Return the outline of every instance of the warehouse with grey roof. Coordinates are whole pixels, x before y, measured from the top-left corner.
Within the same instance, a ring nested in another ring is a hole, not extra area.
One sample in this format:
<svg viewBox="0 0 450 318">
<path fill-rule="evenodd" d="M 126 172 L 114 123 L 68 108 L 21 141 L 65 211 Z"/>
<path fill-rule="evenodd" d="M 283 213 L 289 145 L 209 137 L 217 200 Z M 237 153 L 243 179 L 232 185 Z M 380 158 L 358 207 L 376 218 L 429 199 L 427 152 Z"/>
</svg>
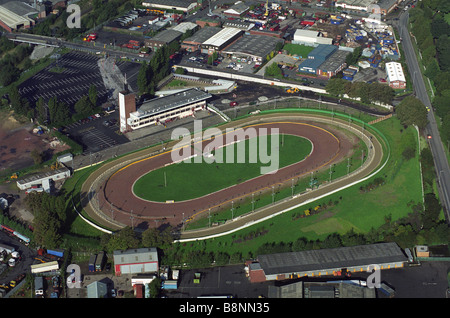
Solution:
<svg viewBox="0 0 450 318">
<path fill-rule="evenodd" d="M 261 61 L 267 57 L 271 52 L 275 50 L 277 43 L 283 43 L 282 39 L 274 37 L 261 35 L 245 35 L 239 39 L 235 42 L 222 51 L 222 53 L 233 55 L 237 57 L 244 57 L 252 59 L 254 61 Z"/>
<path fill-rule="evenodd" d="M 325 276 L 330 275 L 334 275 L 344 269 L 349 272 L 360 272 L 369 270 L 369 266 L 378 265 L 380 269 L 402 268 L 407 261 L 407 257 L 396 243 L 377 243 L 379 244 L 364 245 L 327 249 L 312 250 L 306 251 L 261 255 L 257 256 L 257 262 L 260 266 L 252 266 L 255 270 L 249 269 L 249 279 L 253 282 L 264 280 L 280 280 L 292 278 Z"/>
</svg>

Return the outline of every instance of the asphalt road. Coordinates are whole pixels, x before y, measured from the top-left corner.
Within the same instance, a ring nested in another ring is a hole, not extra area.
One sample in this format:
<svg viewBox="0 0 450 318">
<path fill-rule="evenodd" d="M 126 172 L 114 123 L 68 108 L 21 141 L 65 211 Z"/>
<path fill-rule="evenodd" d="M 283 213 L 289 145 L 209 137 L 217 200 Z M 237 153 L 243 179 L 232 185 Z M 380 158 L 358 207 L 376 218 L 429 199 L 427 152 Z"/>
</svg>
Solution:
<svg viewBox="0 0 450 318">
<path fill-rule="evenodd" d="M 8 268 L 5 272 L 1 274 L 0 281 L 1 284 L 7 284 L 21 274 L 26 273 L 30 271 L 30 267 L 34 261 L 34 257 L 37 255 L 35 251 L 29 248 L 23 244 L 13 237 L 10 236 L 5 233 L 0 231 L 0 242 L 10 246 L 14 247 L 14 249 L 20 253 L 21 259 L 16 265 L 16 267 Z"/>
<path fill-rule="evenodd" d="M 450 171 L 448 161 L 445 153 L 444 148 L 439 132 L 434 114 L 429 97 L 427 93 L 422 75 L 420 70 L 415 52 L 412 43 L 413 40 L 410 35 L 407 27 L 409 22 L 409 14 L 407 11 L 400 14 L 397 26 L 401 37 L 406 60 L 412 80 L 416 97 L 426 106 L 428 106 L 431 110 L 428 114 L 428 119 L 429 123 L 425 129 L 425 133 L 433 138 L 428 140 L 434 160 L 438 184 L 439 195 L 442 205 L 445 209 L 447 221 L 450 221 Z"/>
</svg>

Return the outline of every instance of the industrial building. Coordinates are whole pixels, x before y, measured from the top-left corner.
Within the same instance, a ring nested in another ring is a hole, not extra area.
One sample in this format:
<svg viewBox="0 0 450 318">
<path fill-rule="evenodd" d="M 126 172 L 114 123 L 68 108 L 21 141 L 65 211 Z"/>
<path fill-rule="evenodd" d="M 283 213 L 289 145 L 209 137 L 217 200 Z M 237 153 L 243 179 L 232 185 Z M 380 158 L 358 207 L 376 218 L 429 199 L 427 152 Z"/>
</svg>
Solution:
<svg viewBox="0 0 450 318">
<path fill-rule="evenodd" d="M 374 7 L 376 0 L 337 0 L 335 4 L 336 7 L 340 7 L 345 10 L 354 10 L 358 11 L 371 12 L 371 8 Z"/>
<path fill-rule="evenodd" d="M 408 259 L 396 243 L 377 243 L 379 244 L 364 245 L 327 249 L 314 250 L 263 255 L 258 255 L 257 261 L 248 265 L 248 273 L 251 282 L 258 282 L 276 280 L 281 280 L 305 277 L 333 276 L 345 269 L 348 272 L 365 272 L 369 270 L 369 266 L 378 265 L 381 270 L 385 269 L 402 268 Z"/>
<path fill-rule="evenodd" d="M 157 34 L 153 37 L 149 39 L 144 39 L 145 46 L 150 48 L 155 51 L 165 45 L 169 45 L 174 42 L 179 40 L 183 34 L 182 32 L 175 30 L 170 29 L 166 29 Z"/>
<path fill-rule="evenodd" d="M 16 31 L 22 28 L 28 29 L 32 27 L 35 23 L 35 18 L 37 18 L 39 12 L 31 6 L 23 2 L 11 1 L 0 5 L 0 26 L 8 32 Z"/>
<path fill-rule="evenodd" d="M 202 44 L 200 46 L 202 50 L 208 51 L 208 54 L 212 54 L 217 51 L 220 51 L 229 45 L 240 37 L 244 33 L 245 32 L 241 30 L 236 28 L 225 28 L 207 40 Z"/>
<path fill-rule="evenodd" d="M 346 58 L 349 53 L 348 51 L 340 50 L 336 50 L 335 52 L 318 67 L 316 74 L 320 76 L 324 76 L 325 77 L 330 78 L 335 75 L 341 71 L 347 66 L 346 62 Z"/>
<path fill-rule="evenodd" d="M 193 2 L 185 0 L 147 0 L 143 2 L 142 3 L 143 6 L 148 8 L 163 9 L 178 10 L 176 11 L 189 12 L 191 11 L 198 6 L 197 2 Z"/>
<path fill-rule="evenodd" d="M 292 42 L 294 44 L 300 44 L 309 46 L 313 46 L 317 47 L 318 45 L 323 44 L 331 45 L 334 39 L 323 37 L 321 32 L 317 31 L 313 31 L 301 29 L 297 29 L 294 34 L 294 36 Z"/>
<path fill-rule="evenodd" d="M 200 49 L 200 46 L 206 41 L 218 33 L 223 29 L 219 27 L 208 26 L 201 29 L 191 36 L 182 41 L 181 46 L 182 49 L 186 49 L 189 52 L 193 52 Z M 204 53 L 208 53 L 208 49 L 205 49 L 205 52 L 201 52 Z"/>
<path fill-rule="evenodd" d="M 222 54 L 228 54 L 239 58 L 243 57 L 248 58 L 254 61 L 262 62 L 271 52 L 275 50 L 277 43 L 282 43 L 285 41 L 279 38 L 261 35 L 245 35 L 239 39 L 235 42 L 222 51 Z"/>
<path fill-rule="evenodd" d="M 243 15 L 248 11 L 249 11 L 250 7 L 242 1 L 237 1 L 235 4 L 228 9 L 223 12 L 225 16 L 234 17 L 240 17 Z"/>
<path fill-rule="evenodd" d="M 32 175 L 17 181 L 17 187 L 21 190 L 35 189 L 34 191 L 40 192 L 44 191 L 49 192 L 50 190 L 51 184 L 50 182 L 60 181 L 70 177 L 71 173 L 69 169 L 65 167 L 59 169 L 50 171 L 43 173 Z"/>
<path fill-rule="evenodd" d="M 87 298 L 105 298 L 109 295 L 108 294 L 107 284 L 101 281 L 96 281 L 92 283 L 88 285 L 87 284 L 86 290 L 87 288 Z"/>
<path fill-rule="evenodd" d="M 386 15 L 395 9 L 402 0 L 379 0 L 377 3 L 380 9 L 380 13 L 383 15 Z"/>
<path fill-rule="evenodd" d="M 188 31 L 190 31 L 198 29 L 199 27 L 196 23 L 188 22 L 182 22 L 171 28 L 171 30 L 174 30 L 183 33 L 183 34 L 187 32 Z"/>
<path fill-rule="evenodd" d="M 406 81 L 404 73 L 401 64 L 397 62 L 388 62 L 385 66 L 386 69 L 387 79 L 389 86 L 395 89 L 405 89 L 406 87 Z"/>
<path fill-rule="evenodd" d="M 276 286 L 268 285 L 268 298 L 348 298 L 376 298 L 376 294 L 375 289 L 364 286 L 357 280 L 336 280 L 338 281 L 316 282 L 301 282 L 303 281 L 288 284 L 281 286 Z"/>
<path fill-rule="evenodd" d="M 318 46 L 308 54 L 308 58 L 303 61 L 299 66 L 299 72 L 301 72 L 323 76 L 330 78 L 332 76 L 336 75 L 340 71 L 346 67 L 345 59 L 349 52 L 339 50 L 337 46 L 321 44 Z"/>
<path fill-rule="evenodd" d="M 115 275 L 118 276 L 125 274 L 152 273 L 158 272 L 159 268 L 159 264 L 157 250 L 156 248 L 138 248 L 140 249 L 117 250 L 113 252 L 113 256 Z"/>
<path fill-rule="evenodd" d="M 152 99 L 143 103 L 136 111 L 123 114 L 121 112 L 119 117 L 125 116 L 127 127 L 129 127 L 133 130 L 147 126 L 160 124 L 164 125 L 174 120 L 194 115 L 195 112 L 207 109 L 206 100 L 212 97 L 212 95 L 196 88 L 191 88 L 169 95 Z M 122 106 L 119 98 L 119 109 Z M 124 105 L 123 109 L 127 108 Z"/>
</svg>

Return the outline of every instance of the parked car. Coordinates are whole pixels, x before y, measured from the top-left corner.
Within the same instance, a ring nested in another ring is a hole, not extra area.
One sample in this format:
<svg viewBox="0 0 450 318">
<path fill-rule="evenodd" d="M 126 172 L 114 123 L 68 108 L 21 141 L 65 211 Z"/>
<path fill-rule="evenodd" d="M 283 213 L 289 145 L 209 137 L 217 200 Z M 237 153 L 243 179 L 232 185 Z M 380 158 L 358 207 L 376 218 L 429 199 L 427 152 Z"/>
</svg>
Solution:
<svg viewBox="0 0 450 318">
<path fill-rule="evenodd" d="M 238 105 L 238 102 L 234 101 L 233 101 L 231 102 L 230 103 L 230 107 L 233 107 Z"/>
</svg>

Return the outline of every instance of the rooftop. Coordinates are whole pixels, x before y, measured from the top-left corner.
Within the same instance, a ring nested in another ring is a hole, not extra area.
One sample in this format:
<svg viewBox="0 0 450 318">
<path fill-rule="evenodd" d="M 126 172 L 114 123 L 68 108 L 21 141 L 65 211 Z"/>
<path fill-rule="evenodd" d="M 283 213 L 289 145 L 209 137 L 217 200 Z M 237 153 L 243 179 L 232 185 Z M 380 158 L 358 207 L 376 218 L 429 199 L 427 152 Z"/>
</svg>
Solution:
<svg viewBox="0 0 450 318">
<path fill-rule="evenodd" d="M 31 15 L 37 14 L 38 12 L 36 9 L 24 2 L 15 1 L 12 1 L 5 3 L 1 6 L 12 12 L 20 16 L 25 17 Z"/>
<path fill-rule="evenodd" d="M 312 50 L 308 55 L 309 60 L 310 59 L 321 59 L 323 63 L 328 57 L 329 58 L 338 48 L 334 45 L 320 44 Z"/>
<path fill-rule="evenodd" d="M 213 96 L 212 95 L 196 88 L 186 89 L 186 90 L 169 95 L 157 98 L 155 98 L 143 103 L 136 112 L 130 114 L 137 117 L 142 117 L 152 115 L 154 115 L 175 109 L 180 107 L 186 105 L 199 101 L 205 100 Z"/>
<path fill-rule="evenodd" d="M 222 30 L 220 27 L 206 26 L 195 33 L 190 37 L 186 38 L 183 42 L 186 42 L 203 43 L 218 33 Z"/>
<path fill-rule="evenodd" d="M 161 41 L 167 43 L 169 43 L 175 40 L 180 37 L 181 37 L 182 33 L 182 32 L 170 29 L 167 29 L 160 32 L 150 39 L 148 40 L 153 41 Z"/>
<path fill-rule="evenodd" d="M 235 28 L 224 28 L 219 32 L 203 43 L 205 45 L 214 46 L 219 47 L 224 44 L 231 39 L 242 32 L 242 30 Z"/>
<path fill-rule="evenodd" d="M 376 0 L 338 0 L 335 5 L 344 4 L 351 6 L 367 8 L 370 5 L 376 2 Z"/>
<path fill-rule="evenodd" d="M 67 173 L 71 171 L 68 168 L 64 167 L 59 169 L 46 172 L 33 175 L 29 176 L 26 177 L 17 181 L 17 183 L 21 185 L 31 183 L 29 182 L 39 181 L 45 178 L 52 178 L 50 177 L 63 173 Z"/>
<path fill-rule="evenodd" d="M 158 261 L 158 257 L 156 248 L 137 248 L 139 249 L 117 250 L 113 252 L 114 263 L 115 265 L 135 263 L 155 262 Z"/>
<path fill-rule="evenodd" d="M 329 71 L 334 72 L 341 67 L 343 63 L 345 63 L 346 58 L 349 53 L 348 51 L 338 50 L 337 50 L 324 62 L 320 65 L 320 69 L 323 71 Z"/>
<path fill-rule="evenodd" d="M 267 56 L 270 52 L 274 50 L 278 42 L 283 42 L 283 40 L 279 38 L 269 36 L 261 35 L 245 35 L 239 39 L 224 50 L 225 53 L 237 54 L 239 53 L 251 55 L 261 57 Z"/>
<path fill-rule="evenodd" d="M 189 30 L 192 30 L 198 27 L 199 26 L 195 23 L 189 22 L 183 22 L 171 28 L 173 30 L 178 31 L 184 33 Z"/>
<path fill-rule="evenodd" d="M 401 81 L 405 82 L 406 81 L 401 64 L 396 62 L 389 62 L 387 63 L 386 64 L 386 70 L 388 78 L 390 82 L 395 81 Z"/>
<path fill-rule="evenodd" d="M 188 8 L 192 3 L 196 3 L 195 2 L 186 0 L 146 0 L 141 3 L 145 6 L 151 5 L 155 6 L 156 5 L 172 6 L 175 7 Z"/>
</svg>

